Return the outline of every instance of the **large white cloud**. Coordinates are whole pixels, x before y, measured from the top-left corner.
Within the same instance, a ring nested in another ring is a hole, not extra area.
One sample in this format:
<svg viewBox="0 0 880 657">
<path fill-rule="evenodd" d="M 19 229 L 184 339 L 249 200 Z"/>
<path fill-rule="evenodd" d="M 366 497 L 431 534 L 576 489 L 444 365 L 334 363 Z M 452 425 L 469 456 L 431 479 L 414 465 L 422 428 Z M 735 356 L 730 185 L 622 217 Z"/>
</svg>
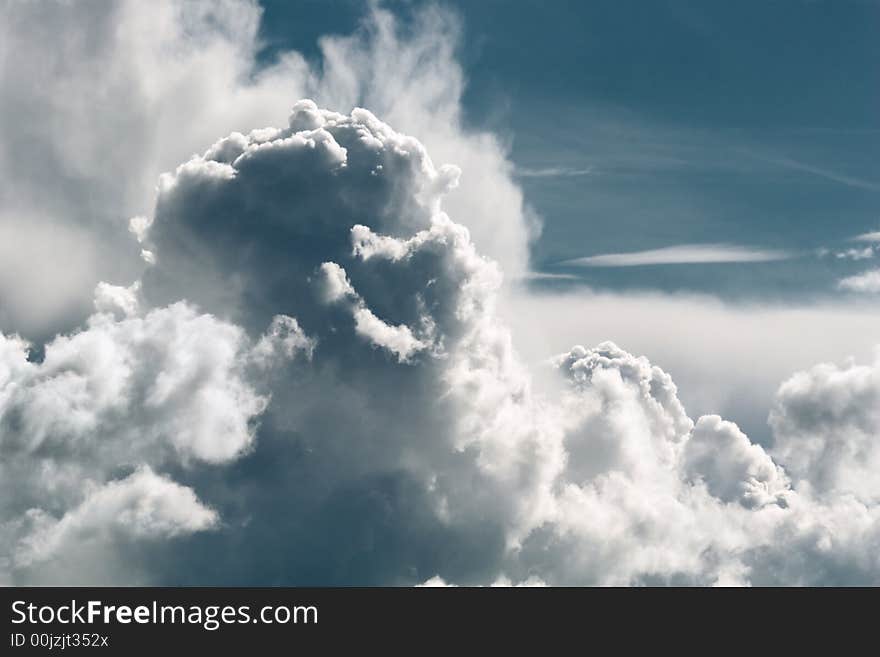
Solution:
<svg viewBox="0 0 880 657">
<path fill-rule="evenodd" d="M 388 118 L 400 128 L 419 135 L 440 161 L 455 161 L 472 174 L 448 200 L 448 207 L 473 230 L 482 249 L 500 261 L 513 276 L 524 271 L 527 259 L 527 236 L 534 228 L 499 141 L 490 134 L 463 130 L 460 106 L 464 76 L 454 56 L 460 30 L 452 13 L 429 8 L 415 13 L 412 25 L 403 26 L 386 10 L 370 5 L 361 25 L 353 35 L 325 37 L 319 43 L 321 58 L 313 65 L 296 51 L 281 51 L 268 63 L 261 57 L 260 6 L 252 0 L 205 2 L 123 0 L 110 4 L 89 0 L 75 5 L 55 2 L 3 3 L 0 12 L 0 178 L 0 330 L 19 332 L 39 341 L 73 327 L 88 314 L 92 291 L 99 279 L 125 283 L 137 277 L 143 264 L 127 233 L 128 217 L 151 214 L 156 178 L 222 135 L 266 125 L 281 125 L 294 101 L 307 96 L 346 112 L 361 104 Z"/>
<path fill-rule="evenodd" d="M 149 575 L 139 571 L 139 566 L 120 545 L 166 540 L 213 528 L 218 521 L 216 512 L 202 504 L 191 489 L 157 475 L 147 466 L 143 466 L 127 477 L 90 488 L 82 501 L 59 519 L 39 509 L 32 509 L 17 521 L 20 537 L 11 556 L 10 570 L 26 574 L 27 580 L 50 584 L 57 581 L 77 582 L 83 585 L 112 582 L 123 576 L 130 582 Z"/>
<path fill-rule="evenodd" d="M 244 539 L 221 534 L 219 540 L 267 539 L 261 525 L 272 525 L 274 548 L 302 544 L 304 522 L 318 546 L 290 558 L 286 576 L 296 581 L 309 564 L 330 581 L 419 582 L 436 577 L 467 583 L 538 580 L 552 584 L 818 582 L 877 576 L 866 548 L 876 542 L 874 500 L 862 499 L 862 513 L 854 515 L 848 489 L 787 458 L 786 440 L 796 445 L 806 432 L 784 432 L 777 419 L 779 464 L 734 425 L 714 415 L 691 420 L 668 373 L 608 342 L 593 349 L 577 347 L 552 361 L 554 372 L 535 377 L 522 364 L 495 307 L 502 276 L 496 264 L 479 255 L 468 230 L 450 220 L 441 206 L 458 179 L 454 167 L 436 168 L 420 143 L 397 132 L 363 109 L 340 115 L 303 100 L 294 107 L 287 127 L 232 134 L 161 179 L 155 215 L 136 224 L 139 239 L 156 257 L 144 280 L 144 293 L 157 304 L 180 296 L 255 330 L 281 310 L 298 316 L 284 323 L 292 332 L 286 343 L 314 357 L 280 378 L 266 377 L 274 399 L 265 413 L 258 446 L 282 461 L 298 453 L 287 480 L 260 492 L 200 482 L 235 524 L 241 511 L 221 500 L 245 495 Z M 97 304 L 118 309 L 113 326 L 132 321 L 135 291 L 101 287 Z M 786 553 L 803 566 L 780 573 L 776 564 Z M 393 558 L 375 564 L 377 541 Z M 412 536 L 414 526 L 429 537 L 434 549 Z M 244 405 L 246 418 L 263 411 L 262 405 Z M 339 531 L 355 532 L 359 538 L 338 543 Z M 792 408 L 785 385 L 779 407 Z M 253 507 L 267 496 L 273 499 L 261 513 Z M 224 459 L 240 457 L 241 449 L 223 451 Z"/>
<path fill-rule="evenodd" d="M 724 421 L 718 416 L 704 416 L 699 419 L 687 444 L 684 455 L 684 466 L 689 475 L 703 480 L 712 495 L 726 502 L 735 501 L 750 508 L 773 504 L 785 505 L 790 486 L 788 479 L 782 470 L 759 445 L 752 444 L 734 423 Z"/>
<path fill-rule="evenodd" d="M 127 289 L 101 284 L 96 291 L 96 312 L 83 330 L 57 337 L 46 345 L 41 362 L 28 361 L 29 345 L 19 337 L 0 334 L 0 490 L 0 521 L 5 547 L 14 555 L 5 562 L 5 576 L 65 553 L 69 540 L 118 525 L 135 538 L 155 535 L 169 537 L 211 527 L 217 515 L 200 504 L 192 491 L 153 473 L 150 467 L 193 467 L 232 461 L 252 447 L 259 417 L 270 399 L 262 379 L 278 366 L 300 355 L 307 359 L 314 345 L 292 318 L 278 315 L 256 343 L 240 328 L 198 312 L 184 302 L 138 314 L 137 285 Z M 134 467 L 137 472 L 114 484 L 119 474 Z"/>
<path fill-rule="evenodd" d="M 792 476 L 806 480 L 817 495 L 849 493 L 866 503 L 873 504 L 880 502 L 880 389 L 880 364 L 876 359 L 872 364 L 861 365 L 851 362 L 843 366 L 825 363 L 795 374 L 780 386 L 770 418 L 775 438 L 773 454 L 786 463 Z"/>
<path fill-rule="evenodd" d="M 0 238 L 0 293 L 5 303 L 0 315 L 3 330 L 24 332 L 37 339 L 46 339 L 59 329 L 68 329 L 87 314 L 92 290 L 99 279 L 129 281 L 139 273 L 140 262 L 126 234 L 126 218 L 150 210 L 156 176 L 200 149 L 218 134 L 283 119 L 286 109 L 303 90 L 300 83 L 308 77 L 302 57 L 288 52 L 275 65 L 254 71 L 254 60 L 258 47 L 259 8 L 251 2 L 192 3 L 161 0 L 156 2 L 4 3 L 0 9 L 0 160 Z"/>
<path fill-rule="evenodd" d="M 451 524 L 475 522 L 473 514 L 488 511 L 465 503 L 477 496 L 490 505 L 502 541 L 531 529 L 561 455 L 535 423 L 527 374 L 513 354 L 509 335 L 494 315 L 495 294 L 502 280 L 498 267 L 478 254 L 467 229 L 451 221 L 440 209 L 441 198 L 456 186 L 458 171 L 453 167 L 435 167 L 421 143 L 397 132 L 362 108 L 345 115 L 318 109 L 305 100 L 295 106 L 286 130 L 262 129 L 223 140 L 161 180 L 155 216 L 143 234 L 143 243 L 156 254 L 156 265 L 145 275 L 145 294 L 164 303 L 179 293 L 217 314 L 258 325 L 279 308 L 289 308 L 310 335 L 316 335 L 314 393 L 277 386 L 275 421 L 300 435 L 312 453 L 346 455 L 321 476 L 345 486 L 377 474 L 399 471 L 432 491 L 427 502 Z M 505 495 L 506 486 L 524 486 L 526 494 Z M 321 391 L 334 390 L 333 409 Z"/>
<path fill-rule="evenodd" d="M 460 129 L 461 74 L 452 55 L 458 27 L 445 13 L 428 11 L 412 36 L 404 38 L 390 15 L 377 9 L 357 35 L 324 39 L 320 76 L 292 54 L 252 79 L 258 12 L 248 4 L 191 5 L 168 2 L 148 11 L 142 3 L 120 4 L 94 25 L 77 17 L 47 57 L 53 68 L 70 59 L 72 71 L 47 78 L 48 98 L 35 93 L 16 67 L 2 81 L 27 110 L 50 108 L 63 78 L 76 89 L 105 58 L 115 66 L 96 88 L 57 116 L 59 128 L 34 141 L 56 172 L 78 172 L 60 200 L 93 190 L 102 207 L 136 218 L 121 229 L 129 245 L 113 255 L 138 261 L 144 277 L 129 288 L 99 284 L 86 325 L 53 338 L 40 355 L 8 331 L 0 339 L 0 530 L 2 579 L 13 583 L 128 582 L 226 583 L 464 583 L 630 584 L 865 583 L 880 577 L 877 487 L 869 467 L 875 462 L 874 367 L 816 367 L 782 385 L 772 419 L 774 444 L 766 450 L 718 415 L 690 418 L 667 371 L 610 343 L 573 348 L 536 368 L 526 366 L 499 311 L 504 276 L 523 273 L 529 233 L 521 198 L 496 140 Z M 38 204 L 41 179 L 26 167 L 9 174 L 25 188 L 18 200 L 52 224 L 58 211 Z M 59 134 L 81 124 L 83 115 L 115 126 L 92 139 Z M 140 179 L 182 162 L 160 178 L 151 210 Z M 19 29 L 41 17 L 37 4 L 13 11 Z M 305 92 L 342 110 L 336 113 L 291 97 Z M 131 117 L 102 102 L 133 97 Z M 111 139 L 129 132 L 144 141 L 119 147 Z M 145 16 L 157 37 L 141 39 Z M 425 145 L 377 118 L 424 137 Z M 293 104 L 286 124 L 277 112 Z"/>
</svg>

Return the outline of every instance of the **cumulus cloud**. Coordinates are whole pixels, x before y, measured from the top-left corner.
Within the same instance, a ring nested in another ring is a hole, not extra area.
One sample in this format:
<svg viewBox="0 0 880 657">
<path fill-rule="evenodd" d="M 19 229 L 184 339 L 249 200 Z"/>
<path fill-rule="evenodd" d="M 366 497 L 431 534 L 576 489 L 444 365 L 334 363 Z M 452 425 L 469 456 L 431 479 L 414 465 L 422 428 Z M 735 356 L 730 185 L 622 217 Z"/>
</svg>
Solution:
<svg viewBox="0 0 880 657">
<path fill-rule="evenodd" d="M 711 295 L 669 294 L 646 292 L 616 293 L 612 291 L 574 287 L 564 290 L 505 290 L 498 310 L 515 337 L 517 347 L 527 363 L 540 363 L 550 354 L 568 350 L 572 344 L 597 344 L 610 338 L 633 353 L 646 354 L 675 378 L 680 398 L 692 416 L 714 413 L 733 420 L 756 442 L 766 446 L 773 442 L 767 419 L 778 385 L 794 372 L 807 369 L 819 361 L 836 362 L 852 356 L 861 361 L 870 362 L 877 339 L 875 307 L 861 296 L 818 303 L 808 300 L 784 304 L 756 301 L 728 304 Z"/>
<path fill-rule="evenodd" d="M 748 438 L 734 423 L 722 420 L 719 416 L 702 416 L 698 421 L 684 451 L 684 467 L 689 476 L 696 480 L 702 480 L 712 495 L 725 502 L 736 502 L 750 508 L 773 504 L 786 505 L 786 498 L 790 491 L 790 483 L 784 472 L 771 458 L 760 445 L 752 444 Z"/>
<path fill-rule="evenodd" d="M 279 315 L 254 345 L 241 328 L 199 312 L 183 302 L 139 314 L 136 284 L 126 289 L 101 283 L 95 293 L 96 312 L 82 330 L 55 338 L 46 345 L 40 362 L 29 360 L 29 344 L 20 338 L 0 334 L 0 444 L 3 499 L 0 510 L 4 541 L 15 557 L 6 564 L 6 577 L 65 552 L 68 541 L 105 531 L 102 522 L 126 530 L 126 537 L 173 537 L 213 526 L 217 515 L 201 506 L 192 490 L 154 473 L 151 467 L 196 467 L 199 463 L 216 465 L 236 459 L 252 447 L 259 417 L 270 399 L 261 382 L 270 354 L 277 364 L 310 352 L 312 345 L 292 318 Z M 137 468 L 135 474 L 115 483 L 112 478 L 125 468 Z"/>
<path fill-rule="evenodd" d="M 807 481 L 816 494 L 852 494 L 865 503 L 876 504 L 880 499 L 880 444 L 877 439 L 880 428 L 880 415 L 877 410 L 880 397 L 880 362 L 876 358 L 872 364 L 860 365 L 850 362 L 842 366 L 825 363 L 795 374 L 780 386 L 770 418 L 775 438 L 773 453 L 786 464 L 792 476 Z"/>
<path fill-rule="evenodd" d="M 140 283 L 136 282 L 129 287 L 114 286 L 104 282 L 99 282 L 95 291 L 94 307 L 98 313 L 111 314 L 123 317 L 132 317 L 137 314 L 139 305 L 138 294 L 140 287 Z"/>
<path fill-rule="evenodd" d="M 152 211 L 156 178 L 213 142 L 218 136 L 284 122 L 294 101 L 307 96 L 346 112 L 359 105 L 368 107 L 413 134 L 419 134 L 436 157 L 475 172 L 447 199 L 447 207 L 470 226 L 482 249 L 500 261 L 512 277 L 527 269 L 527 241 L 537 225 L 512 179 L 502 143 L 489 133 L 464 130 L 460 106 L 465 80 L 455 55 L 461 29 L 454 14 L 431 7 L 416 12 L 406 25 L 376 5 L 367 6 L 362 24 L 350 36 L 327 36 L 319 41 L 320 56 L 312 65 L 297 51 L 281 51 L 269 63 L 261 55 L 260 6 L 252 0 L 226 0 L 210 3 L 163 0 L 148 3 L 126 0 L 111 4 L 89 0 L 76 6 L 46 2 L 4 3 L 0 10 L 0 113 L 7 119 L 0 124 L 0 259 L 0 330 L 21 333 L 36 341 L 49 340 L 55 333 L 72 329 L 89 314 L 93 287 L 100 281 L 132 281 L 156 255 L 130 239 L 129 229 L 140 235 Z M 210 158 L 223 163 L 236 142 L 234 135 L 223 148 Z"/>
<path fill-rule="evenodd" d="M 150 213 L 157 174 L 176 165 L 222 133 L 283 119 L 287 108 L 301 92 L 307 66 L 297 53 L 286 53 L 274 64 L 255 71 L 260 10 L 253 2 L 192 3 L 162 0 L 146 4 L 140 2 L 28 3 L 3 3 L 0 14 L 0 111 L 5 119 L 0 126 L 0 193 L 4 248 L 0 293 L 4 300 L 0 330 L 23 332 L 37 340 L 49 339 L 57 330 L 69 330 L 88 314 L 92 289 L 99 280 L 133 280 L 143 266 L 136 243 L 128 239 L 127 218 Z"/>
<path fill-rule="evenodd" d="M 175 153 L 201 135 L 200 155 L 181 154 L 160 177 L 152 209 L 137 208 L 123 230 L 143 275 L 129 288 L 102 284 L 93 293 L 94 312 L 81 327 L 56 336 L 38 351 L 12 332 L 0 334 L 0 538 L 4 546 L 0 577 L 6 582 L 429 584 L 683 584 L 865 583 L 880 576 L 880 511 L 875 478 L 874 366 L 820 366 L 796 375 L 780 388 L 772 418 L 773 444 L 763 448 L 718 415 L 691 418 L 668 371 L 610 342 L 574 347 L 534 368 L 527 366 L 499 309 L 505 273 L 517 277 L 524 272 L 530 225 L 501 148 L 493 138 L 460 129 L 461 73 L 452 57 L 458 26 L 447 13 L 423 12 L 409 37 L 387 12 L 376 9 L 355 36 L 325 38 L 320 76 L 292 54 L 247 83 L 212 68 L 223 64 L 247 80 L 256 47 L 256 9 L 236 2 L 205 8 L 169 3 L 151 16 L 160 37 L 122 46 L 107 34 L 136 37 L 141 4 L 123 4 L 95 30 L 101 57 L 121 51 L 119 80 L 132 60 L 146 62 L 145 82 L 167 132 L 131 127 L 148 138 L 166 135 Z M 229 115 L 209 103 L 192 116 L 214 118 L 179 136 L 181 116 L 170 104 L 173 82 L 194 90 L 193 105 L 221 97 L 238 98 Z M 341 111 L 325 110 L 311 100 L 294 101 L 287 120 L 257 120 L 291 79 Z M 75 135 L 61 153 L 90 175 L 115 168 L 113 151 L 104 161 Z M 178 45 L 179 78 L 155 63 Z"/>
<path fill-rule="evenodd" d="M 505 576 L 501 576 L 490 585 L 492 587 L 544 587 L 547 585 L 536 577 L 532 577 L 522 582 L 515 583 Z M 435 576 L 418 585 L 418 587 L 433 588 L 455 587 L 456 585 L 447 582 L 438 576 Z"/>
<path fill-rule="evenodd" d="M 108 567 L 102 560 L 115 557 L 113 547 L 124 541 L 136 542 L 166 540 L 195 532 L 211 529 L 217 522 L 217 514 L 200 502 L 193 491 L 153 472 L 148 466 L 143 466 L 124 479 L 111 481 L 99 487 L 93 487 L 79 505 L 67 511 L 58 519 L 39 509 L 29 510 L 22 522 L 29 528 L 16 547 L 12 560 L 15 570 L 50 568 L 53 576 L 87 582 L 79 571 L 63 576 L 66 567 L 82 568 L 85 564 L 93 577 L 95 570 Z M 49 583 L 50 578 L 44 573 L 39 576 Z"/>
<path fill-rule="evenodd" d="M 8 367 L 12 372 L 4 399 L 4 443 L 24 445 L 30 453 L 55 445 L 66 450 L 112 452 L 116 441 L 121 449 L 159 450 L 171 448 L 183 457 L 215 462 L 227 460 L 248 446 L 253 438 L 249 420 L 261 411 L 266 402 L 239 377 L 246 338 L 239 328 L 198 313 L 183 303 L 149 312 L 146 316 L 115 321 L 109 314 L 93 315 L 88 329 L 69 336 L 60 336 L 47 345 L 42 363 L 28 363 L 26 351 L 19 341 L 7 346 Z"/>
<path fill-rule="evenodd" d="M 412 329 L 408 326 L 402 324 L 396 326 L 390 325 L 375 315 L 367 306 L 351 285 L 344 270 L 335 263 L 323 263 L 320 268 L 324 276 L 325 298 L 330 302 L 335 302 L 348 297 L 351 301 L 350 305 L 355 324 L 355 332 L 368 340 L 375 346 L 384 348 L 396 356 L 401 363 L 409 362 L 414 354 L 428 347 L 430 343 L 416 338 Z M 429 317 L 423 317 L 422 322 L 430 328 L 432 326 Z"/>
<path fill-rule="evenodd" d="M 8 480 L 21 488 L 7 503 L 5 533 L 14 550 L 7 577 L 32 578 L 32 566 L 93 533 L 110 560 L 132 559 L 129 543 L 199 535 L 219 554 L 287 553 L 277 564 L 240 557 L 225 567 L 244 581 L 316 581 L 338 583 L 726 584 L 841 581 L 877 575 L 867 549 L 877 542 L 875 486 L 869 474 L 873 417 L 856 415 L 870 406 L 872 368 L 818 369 L 796 376 L 781 388 L 771 422 L 777 439 L 770 454 L 718 415 L 690 419 L 668 372 L 610 342 L 568 350 L 539 375 L 526 368 L 495 308 L 503 279 L 497 264 L 479 254 L 468 229 L 449 218 L 442 205 L 458 177 L 453 167 L 435 167 L 423 146 L 361 109 L 340 115 L 303 100 L 295 105 L 287 126 L 233 134 L 161 178 L 153 217 L 137 223 L 137 238 L 157 255 L 140 284 L 124 288 L 100 284 L 87 328 L 47 344 L 42 362 L 30 362 L 23 339 L 4 337 L 2 412 Z M 205 569 L 181 551 L 162 560 L 160 578 L 204 582 Z M 776 562 L 792 554 L 804 567 L 780 572 Z M 238 474 L 218 480 L 205 465 L 224 466 Z M 170 469 L 188 482 L 181 485 L 150 468 Z M 137 469 L 122 479 L 113 474 L 121 467 Z"/>
<path fill-rule="evenodd" d="M 294 571 L 305 564 L 346 581 L 491 583 L 535 580 L 552 584 L 667 583 L 729 584 L 845 580 L 874 572 L 863 551 L 875 538 L 873 499 L 860 497 L 864 510 L 855 524 L 838 514 L 850 506 L 851 489 L 824 480 L 788 454 L 786 439 L 798 445 L 806 433 L 784 430 L 776 419 L 778 463 L 734 424 L 713 416 L 690 419 L 667 372 L 609 342 L 592 349 L 576 347 L 553 361 L 554 373 L 535 378 L 524 366 L 495 307 L 501 279 L 497 265 L 479 255 L 468 230 L 452 221 L 440 208 L 451 186 L 420 146 L 361 109 L 344 116 L 302 102 L 295 107 L 286 130 L 263 129 L 219 143 L 162 181 L 154 219 L 143 239 L 158 252 L 157 266 L 145 279 L 147 293 L 165 290 L 162 277 L 188 261 L 193 251 L 178 252 L 178 245 L 209 229 L 214 239 L 197 240 L 207 283 L 186 275 L 186 295 L 218 312 L 251 321 L 268 310 L 289 303 L 316 345 L 305 383 L 284 381 L 276 385 L 261 437 L 277 453 L 284 453 L 283 436 L 294 433 L 310 457 L 296 466 L 297 482 L 321 481 L 326 493 L 289 492 L 317 536 L 330 535 L 356 514 L 371 527 L 369 543 L 324 544 L 320 561 L 310 554 L 294 561 Z M 446 550 L 428 553 L 410 531 L 415 525 L 436 545 L 455 545 L 468 555 L 464 562 L 450 561 Z M 238 257 L 226 241 L 238 245 L 244 240 L 262 266 L 209 267 Z M 302 175 L 325 181 L 319 201 L 287 192 Z M 275 522 L 279 542 L 303 540 L 297 522 L 277 530 L 277 502 L 268 518 L 248 522 Z M 810 566 L 779 577 L 774 564 L 787 552 Z M 312 249 L 298 262 L 290 262 L 290 245 L 307 236 Z M 375 534 L 396 559 L 376 564 Z M 210 281 L 235 271 L 236 286 L 224 284 L 219 298 Z M 390 526 L 377 515 L 378 508 L 394 509 Z M 366 196 L 358 184 L 365 174 L 375 181 Z M 352 550 L 368 563 L 352 570 Z M 369 358 L 376 345 L 393 358 Z M 840 544 L 826 544 L 831 525 Z M 358 496 L 382 503 L 362 508 Z M 332 405 L 319 393 L 336 390 Z M 284 285 L 271 285 L 280 270 Z"/>
</svg>

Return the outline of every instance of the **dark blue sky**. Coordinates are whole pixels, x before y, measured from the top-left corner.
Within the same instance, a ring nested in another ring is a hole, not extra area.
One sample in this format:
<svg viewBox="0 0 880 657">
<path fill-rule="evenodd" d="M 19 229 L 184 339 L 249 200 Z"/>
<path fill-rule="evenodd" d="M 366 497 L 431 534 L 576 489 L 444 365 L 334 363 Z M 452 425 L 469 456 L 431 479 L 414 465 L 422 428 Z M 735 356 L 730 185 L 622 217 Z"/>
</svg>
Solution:
<svg viewBox="0 0 880 657">
<path fill-rule="evenodd" d="M 444 3 L 460 13 L 464 32 L 459 56 L 468 80 L 464 110 L 471 125 L 493 130 L 509 143 L 528 201 L 544 219 L 545 229 L 532 254 L 535 269 L 570 274 L 599 288 L 709 291 L 730 298 L 794 299 L 835 293 L 836 280 L 871 268 L 875 259 L 856 261 L 814 254 L 822 246 L 838 251 L 854 246 L 846 239 L 880 227 L 880 161 L 880 3 L 854 0 L 703 2 L 609 0 L 576 2 L 523 0 Z M 351 32 L 365 8 L 362 2 L 265 2 L 264 33 L 271 50 L 290 48 L 315 56 L 318 35 Z M 782 262 L 656 265 L 620 268 L 577 268 L 557 264 L 564 259 L 692 244 L 726 243 L 800 254 Z M 386 3 L 404 18 L 418 3 Z"/>
</svg>

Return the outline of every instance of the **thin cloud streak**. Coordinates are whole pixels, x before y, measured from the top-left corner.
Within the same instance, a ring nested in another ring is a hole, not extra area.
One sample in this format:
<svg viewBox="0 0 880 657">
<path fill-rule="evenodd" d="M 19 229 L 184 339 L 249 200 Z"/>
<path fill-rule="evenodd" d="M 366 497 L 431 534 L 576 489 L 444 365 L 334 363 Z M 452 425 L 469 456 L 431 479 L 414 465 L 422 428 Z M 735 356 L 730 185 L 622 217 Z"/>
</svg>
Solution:
<svg viewBox="0 0 880 657">
<path fill-rule="evenodd" d="M 594 172 L 593 167 L 581 168 L 555 167 L 546 167 L 544 168 L 517 168 L 514 174 L 518 177 L 527 178 L 573 177 L 588 175 Z"/>
<path fill-rule="evenodd" d="M 880 231 L 874 231 L 872 232 L 864 233 L 851 238 L 851 241 L 866 242 L 880 242 Z"/>
<path fill-rule="evenodd" d="M 791 252 L 769 249 L 762 249 L 726 244 L 683 244 L 657 249 L 633 252 L 602 254 L 593 256 L 571 259 L 557 263 L 558 265 L 592 267 L 621 267 L 655 265 L 759 262 L 783 260 L 794 256 Z"/>
<path fill-rule="evenodd" d="M 579 280 L 579 277 L 572 274 L 555 273 L 531 271 L 521 276 L 520 280 L 526 281 L 543 280 Z"/>
<path fill-rule="evenodd" d="M 801 162 L 785 157 L 759 157 L 764 161 L 787 168 L 806 173 L 851 187 L 864 189 L 874 191 L 880 191 L 880 182 L 872 181 L 836 172 L 831 170 Z"/>
</svg>

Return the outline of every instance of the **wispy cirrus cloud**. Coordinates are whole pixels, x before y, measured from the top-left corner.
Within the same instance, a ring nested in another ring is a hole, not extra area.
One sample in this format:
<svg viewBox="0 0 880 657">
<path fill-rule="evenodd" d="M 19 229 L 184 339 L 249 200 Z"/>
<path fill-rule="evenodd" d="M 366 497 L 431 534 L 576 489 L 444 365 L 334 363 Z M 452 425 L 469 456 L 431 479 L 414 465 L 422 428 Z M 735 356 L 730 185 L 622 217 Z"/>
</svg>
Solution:
<svg viewBox="0 0 880 657">
<path fill-rule="evenodd" d="M 516 168 L 515 175 L 521 178 L 542 178 L 565 177 L 575 177 L 589 175 L 595 172 L 592 167 L 575 168 L 577 167 L 556 167 L 526 168 Z"/>
<path fill-rule="evenodd" d="M 880 191 L 880 182 L 869 180 L 826 168 L 799 161 L 788 157 L 770 157 L 754 156 L 765 162 L 805 173 L 847 186 L 874 191 Z"/>
<path fill-rule="evenodd" d="M 560 265 L 588 267 L 624 267 L 654 265 L 727 263 L 758 262 L 774 261 L 788 259 L 797 255 L 791 252 L 773 249 L 761 249 L 737 245 L 718 243 L 716 244 L 684 244 L 642 251 L 603 254 L 566 260 L 558 263 Z"/>
</svg>

